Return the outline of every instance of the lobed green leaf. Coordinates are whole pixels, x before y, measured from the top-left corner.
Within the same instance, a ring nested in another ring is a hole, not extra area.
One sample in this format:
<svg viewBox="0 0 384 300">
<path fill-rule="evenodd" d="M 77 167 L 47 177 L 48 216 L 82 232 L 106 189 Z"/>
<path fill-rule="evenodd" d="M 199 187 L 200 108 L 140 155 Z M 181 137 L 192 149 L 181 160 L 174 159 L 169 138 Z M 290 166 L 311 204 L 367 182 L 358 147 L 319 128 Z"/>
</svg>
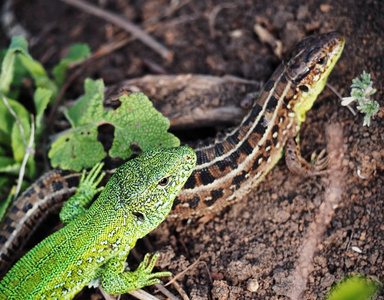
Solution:
<svg viewBox="0 0 384 300">
<path fill-rule="evenodd" d="M 73 127 L 68 134 L 59 138 L 53 145 L 48 155 L 51 159 L 51 163 L 55 167 L 59 166 L 65 169 L 71 169 L 79 171 L 83 168 L 92 166 L 107 155 L 100 142 L 97 141 L 97 133 L 98 127 L 104 124 L 111 124 L 114 128 L 114 139 L 109 154 L 112 157 L 120 157 L 124 159 L 130 157 L 134 152 L 130 149 L 134 146 L 144 150 L 155 147 L 174 147 L 179 145 L 179 140 L 173 135 L 167 132 L 170 125 L 168 120 L 162 117 L 160 113 L 156 111 L 149 99 L 143 94 L 132 94 L 128 96 L 125 95 L 119 98 L 121 106 L 114 110 L 108 110 L 103 107 L 103 90 L 104 86 L 101 80 L 95 81 L 88 79 L 85 82 L 85 93 L 73 107 L 68 110 L 65 114 Z"/>
</svg>

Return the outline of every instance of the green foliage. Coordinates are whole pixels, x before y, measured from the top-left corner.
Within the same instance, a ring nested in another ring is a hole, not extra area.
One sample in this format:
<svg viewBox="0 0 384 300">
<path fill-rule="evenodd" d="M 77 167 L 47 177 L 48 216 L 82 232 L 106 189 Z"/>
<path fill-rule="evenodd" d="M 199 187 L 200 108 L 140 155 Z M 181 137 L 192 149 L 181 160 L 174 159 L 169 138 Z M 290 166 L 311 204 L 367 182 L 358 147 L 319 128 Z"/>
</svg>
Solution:
<svg viewBox="0 0 384 300">
<path fill-rule="evenodd" d="M 350 275 L 352 276 L 347 276 L 335 284 L 327 294 L 324 300 L 372 300 L 376 298 L 380 291 L 382 287 L 381 283 L 375 279 L 371 278 L 361 275 Z"/>
<path fill-rule="evenodd" d="M 54 67 L 52 72 L 55 78 L 55 81 L 58 86 L 62 86 L 64 84 L 65 76 L 68 66 L 70 63 L 83 60 L 89 57 L 90 57 L 91 53 L 89 48 L 88 45 L 84 44 L 76 44 L 71 46 L 66 57 L 62 59 L 59 63 L 59 64 Z"/>
<path fill-rule="evenodd" d="M 21 64 L 18 69 L 21 69 L 21 66 L 31 75 L 35 82 L 36 87 L 45 88 L 51 91 L 53 96 L 56 96 L 58 92 L 58 87 L 49 78 L 43 66 L 37 61 L 32 58 L 29 53 L 27 47 L 28 46 L 27 42 L 22 36 L 16 36 L 12 38 L 11 44 L 3 60 L 0 78 L 0 92 L 5 95 L 9 94 L 8 93 L 14 77 L 14 70 L 16 57 Z M 25 71 L 22 72 L 18 70 L 19 74 L 25 74 Z"/>
<path fill-rule="evenodd" d="M 25 170 L 25 174 L 29 179 L 33 179 L 37 174 L 33 155 L 35 144 L 32 145 L 32 149 L 27 148 L 31 133 L 31 124 L 32 120 L 30 112 L 21 104 L 17 100 L 25 78 L 32 77 L 36 88 L 33 95 L 33 101 L 36 115 L 34 119 L 35 134 L 33 139 L 37 141 L 44 131 L 43 115 L 50 101 L 56 99 L 60 86 L 64 81 L 65 72 L 69 62 L 75 61 L 83 58 L 89 54 L 89 49 L 84 46 L 78 45 L 72 49 L 66 58 L 56 67 L 57 71 L 56 82 L 50 79 L 43 66 L 37 61 L 32 58 L 28 51 L 28 43 L 22 36 L 16 36 L 12 38 L 10 46 L 6 51 L 2 51 L 0 82 L 0 195 L 4 195 L 5 191 L 4 187 L 14 184 L 15 176 L 19 174 L 21 170 L 22 163 L 28 151 L 28 158 Z M 4 209 L 0 209 L 0 219 Z M 4 206 L 7 202 L 2 202 L 0 206 Z"/>
<path fill-rule="evenodd" d="M 5 201 L 0 202 L 0 220 L 5 213 L 7 208 L 10 204 L 15 190 L 15 185 L 12 189 L 12 191 L 10 192 L 5 200 Z M 5 186 L 5 184 L 9 184 L 10 182 L 9 178 L 4 177 L 0 177 L 0 186 Z"/>
<path fill-rule="evenodd" d="M 173 135 L 167 132 L 169 125 L 169 121 L 153 108 L 152 104 L 145 95 L 140 93 L 127 96 L 125 95 L 119 98 L 121 105 L 115 110 L 108 110 L 103 107 L 103 91 L 104 85 L 101 80 L 95 81 L 88 79 L 85 82 L 85 93 L 74 106 L 65 112 L 65 115 L 71 124 L 72 127 L 66 135 L 60 137 L 53 145 L 48 155 L 51 160 L 51 164 L 55 167 L 59 166 L 64 169 L 72 169 L 78 171 L 83 168 L 92 167 L 107 155 L 103 148 L 102 144 L 97 140 L 98 127 L 104 124 L 109 124 L 114 126 L 114 141 L 108 154 L 112 157 L 120 157 L 124 159 L 130 157 L 133 153 L 130 147 L 134 145 L 144 150 L 154 147 L 174 147 L 179 145 L 179 140 Z"/>
<path fill-rule="evenodd" d="M 370 124 L 370 119 L 376 115 L 379 110 L 379 103 L 369 98 L 378 91 L 373 87 L 373 83 L 371 80 L 371 75 L 363 71 L 361 77 L 361 81 L 359 78 L 355 78 L 352 80 L 351 91 L 351 96 L 343 98 L 342 105 L 348 105 L 353 102 L 356 101 L 358 105 L 357 108 L 360 112 L 365 114 L 363 126 L 367 125 L 369 128 Z"/>
</svg>

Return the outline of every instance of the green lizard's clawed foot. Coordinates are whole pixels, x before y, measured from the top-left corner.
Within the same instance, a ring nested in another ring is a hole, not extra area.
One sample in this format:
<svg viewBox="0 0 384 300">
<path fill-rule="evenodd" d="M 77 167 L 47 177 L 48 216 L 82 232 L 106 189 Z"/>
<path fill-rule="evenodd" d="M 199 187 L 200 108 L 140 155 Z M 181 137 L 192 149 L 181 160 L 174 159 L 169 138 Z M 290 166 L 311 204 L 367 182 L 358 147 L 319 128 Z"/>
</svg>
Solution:
<svg viewBox="0 0 384 300">
<path fill-rule="evenodd" d="M 152 285 L 156 283 L 160 283 L 160 281 L 157 277 L 167 277 L 172 276 L 172 272 L 162 272 L 150 273 L 152 272 L 157 260 L 160 256 L 159 252 L 154 254 L 153 253 L 152 258 L 150 253 L 147 253 L 135 272 L 139 272 L 145 280 L 148 283 L 144 286 L 151 285 Z"/>
<path fill-rule="evenodd" d="M 103 190 L 104 187 L 101 187 L 97 188 L 97 187 L 105 175 L 105 171 L 100 174 L 100 172 L 104 165 L 105 164 L 101 162 L 97 164 L 90 170 L 90 171 L 88 175 L 86 177 L 86 170 L 83 170 L 82 176 L 79 183 L 78 189 L 95 190 L 96 192 L 97 193 Z"/>
<path fill-rule="evenodd" d="M 171 272 L 161 272 L 151 273 L 154 267 L 156 262 L 160 255 L 159 253 L 155 253 L 151 258 L 151 254 L 146 254 L 143 260 L 136 270 L 132 272 L 119 272 L 125 264 L 121 261 L 113 259 L 108 263 L 102 275 L 101 285 L 104 291 L 110 294 L 114 295 L 118 294 L 122 294 L 151 285 L 162 282 L 158 277 L 165 277 L 173 275 Z"/>
<path fill-rule="evenodd" d="M 104 163 L 98 163 L 93 167 L 87 175 L 85 169 L 83 172 L 77 189 L 75 195 L 68 199 L 68 200 L 64 205 L 60 213 L 60 218 L 63 223 L 67 224 L 73 220 L 79 215 L 87 211 L 87 208 L 91 203 L 95 195 L 103 190 L 103 187 L 97 187 L 105 175 L 105 172 L 100 173 Z"/>
</svg>

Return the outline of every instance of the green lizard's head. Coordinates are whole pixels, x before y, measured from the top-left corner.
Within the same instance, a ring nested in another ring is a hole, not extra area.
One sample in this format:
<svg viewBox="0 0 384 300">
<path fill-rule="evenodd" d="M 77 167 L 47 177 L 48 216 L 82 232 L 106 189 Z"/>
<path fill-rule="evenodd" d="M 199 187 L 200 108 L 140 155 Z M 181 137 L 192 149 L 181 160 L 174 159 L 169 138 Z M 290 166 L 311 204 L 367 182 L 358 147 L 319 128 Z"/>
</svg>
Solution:
<svg viewBox="0 0 384 300">
<path fill-rule="evenodd" d="M 305 120 L 305 114 L 312 106 L 317 97 L 323 89 L 326 83 L 328 77 L 342 53 L 344 45 L 344 37 L 340 34 L 336 32 L 331 32 L 323 35 L 309 37 L 305 39 L 297 45 L 294 53 L 285 66 L 287 76 L 296 85 L 296 94 L 291 105 L 297 118 L 298 125 Z M 295 99 L 300 99 L 300 101 L 295 101 Z"/>
<path fill-rule="evenodd" d="M 122 208 L 129 218 L 141 231 L 138 235 L 144 235 L 159 225 L 165 218 L 168 214 L 173 204 L 174 199 L 185 183 L 195 167 L 196 161 L 196 154 L 191 148 L 184 146 L 175 148 L 157 148 L 146 151 L 141 154 L 136 158 L 128 162 L 116 171 L 117 180 L 121 193 L 119 200 L 118 206 Z"/>
</svg>

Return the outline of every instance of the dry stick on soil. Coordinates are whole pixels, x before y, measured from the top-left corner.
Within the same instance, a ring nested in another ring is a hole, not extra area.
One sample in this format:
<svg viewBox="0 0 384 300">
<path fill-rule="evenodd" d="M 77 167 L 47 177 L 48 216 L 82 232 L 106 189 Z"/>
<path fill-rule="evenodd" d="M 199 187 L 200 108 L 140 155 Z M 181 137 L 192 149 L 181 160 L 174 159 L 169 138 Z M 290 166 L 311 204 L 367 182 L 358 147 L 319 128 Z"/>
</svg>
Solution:
<svg viewBox="0 0 384 300">
<path fill-rule="evenodd" d="M 179 300 L 179 298 L 178 297 L 174 295 L 164 287 L 165 286 L 159 283 L 155 283 L 157 284 L 154 284 L 154 288 L 155 287 L 166 296 L 167 296 L 168 299 L 173 300 Z"/>
<path fill-rule="evenodd" d="M 29 143 L 26 147 L 25 152 L 25 153 L 20 170 L 17 186 L 14 196 L 15 201 L 18 197 L 21 187 L 24 175 L 27 162 L 30 155 L 35 153 L 35 151 L 33 148 L 35 130 L 34 117 L 33 113 L 32 115 L 31 113 L 31 129 Z"/>
<path fill-rule="evenodd" d="M 235 4 L 228 3 L 224 4 L 220 4 L 214 7 L 210 13 L 209 16 L 209 24 L 210 34 L 213 39 L 216 35 L 216 33 L 214 27 L 216 17 L 221 10 L 224 9 L 231 9 L 236 7 L 236 5 Z"/>
<path fill-rule="evenodd" d="M 332 86 L 332 85 L 327 82 L 326 85 L 342 102 L 343 98 L 341 95 L 337 90 L 337 89 Z M 356 113 L 350 105 L 349 104 L 345 106 L 349 109 L 353 116 L 354 116 L 358 115 Z"/>
<path fill-rule="evenodd" d="M 118 49 L 119 49 L 123 47 L 129 43 L 137 39 L 136 37 L 127 37 L 122 39 L 119 37 L 111 41 L 109 41 L 105 44 L 101 45 L 96 51 L 92 53 L 90 57 L 83 60 L 76 61 L 69 64 L 68 69 L 72 69 L 80 65 L 83 65 L 88 63 L 98 58 L 102 57 L 111 53 Z"/>
<path fill-rule="evenodd" d="M 173 53 L 164 46 L 157 41 L 152 37 L 145 31 L 128 20 L 118 15 L 108 11 L 99 8 L 95 6 L 85 2 L 77 0 L 61 0 L 66 3 L 74 6 L 86 12 L 101 18 L 114 24 L 120 27 L 129 32 L 134 36 L 140 40 L 149 47 L 161 55 L 165 60 L 172 61 Z"/>
<path fill-rule="evenodd" d="M 190 299 L 187 294 L 182 288 L 179 283 L 175 281 L 174 283 L 173 281 L 173 286 L 178 292 L 182 298 L 184 300 L 190 300 Z"/>
<path fill-rule="evenodd" d="M 138 290 L 136 290 L 129 292 L 129 294 L 138 299 L 143 300 L 158 300 L 160 299 L 152 295 L 141 289 Z"/>
<path fill-rule="evenodd" d="M 314 221 L 310 226 L 302 245 L 299 250 L 299 256 L 294 274 L 291 289 L 288 296 L 293 300 L 305 299 L 304 294 L 308 278 L 313 268 L 313 259 L 318 247 L 329 224 L 342 197 L 343 183 L 342 162 L 344 154 L 343 151 L 343 136 L 341 124 L 332 124 L 327 127 L 327 142 L 328 140 L 327 150 L 329 154 L 329 185 L 326 189 L 323 202 L 320 206 L 319 211 L 316 216 Z"/>
<path fill-rule="evenodd" d="M 174 276 L 174 278 L 168 282 L 165 286 L 167 286 L 173 283 L 180 277 L 183 275 L 189 270 L 195 267 L 200 261 L 201 256 L 193 263 L 180 273 Z"/>
</svg>

